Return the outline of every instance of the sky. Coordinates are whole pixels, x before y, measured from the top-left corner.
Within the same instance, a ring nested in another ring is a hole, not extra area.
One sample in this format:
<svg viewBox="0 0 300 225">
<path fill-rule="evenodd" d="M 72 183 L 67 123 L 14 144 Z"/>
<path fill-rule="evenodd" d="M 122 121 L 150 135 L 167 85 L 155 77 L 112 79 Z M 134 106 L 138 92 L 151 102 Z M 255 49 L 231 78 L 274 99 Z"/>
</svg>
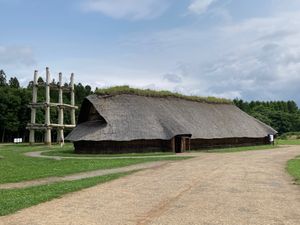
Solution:
<svg viewBox="0 0 300 225">
<path fill-rule="evenodd" d="M 57 79 L 59 71 L 63 73 L 65 81 L 69 80 L 70 73 L 74 71 L 76 81 L 99 88 L 117 85 L 129 85 L 135 87 L 157 89 L 165 89 L 191 95 L 212 96 L 230 98 L 241 98 L 245 100 L 295 100 L 300 106 L 300 0 L 180 0 L 63 0 L 0 0 L 0 69 L 4 70 L 8 76 L 16 76 L 24 86 L 32 79 L 34 70 L 38 70 L 41 76 L 45 76 L 45 67 L 50 67 L 51 77 Z"/>
</svg>

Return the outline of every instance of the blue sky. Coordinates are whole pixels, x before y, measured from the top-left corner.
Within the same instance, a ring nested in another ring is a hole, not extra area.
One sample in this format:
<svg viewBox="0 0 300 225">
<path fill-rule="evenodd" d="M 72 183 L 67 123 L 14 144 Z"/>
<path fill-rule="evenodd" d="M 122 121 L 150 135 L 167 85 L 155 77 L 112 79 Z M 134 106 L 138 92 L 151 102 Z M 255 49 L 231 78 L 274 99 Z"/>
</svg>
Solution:
<svg viewBox="0 0 300 225">
<path fill-rule="evenodd" d="M 9 76 L 17 76 L 24 86 L 32 79 L 33 70 L 38 69 L 43 76 L 46 65 L 50 67 L 53 77 L 56 78 L 58 72 L 63 72 L 66 80 L 73 71 L 77 81 L 97 87 L 128 84 L 135 87 L 163 89 L 205 96 L 210 95 L 231 98 L 242 98 L 248 100 L 281 100 L 294 99 L 300 104 L 299 90 L 300 81 L 300 0 L 254 0 L 250 1 L 242 0 L 89 0 L 42 1 L 36 0 L 0 0 L 0 26 L 1 30 L 0 41 L 0 68 L 5 70 Z"/>
</svg>

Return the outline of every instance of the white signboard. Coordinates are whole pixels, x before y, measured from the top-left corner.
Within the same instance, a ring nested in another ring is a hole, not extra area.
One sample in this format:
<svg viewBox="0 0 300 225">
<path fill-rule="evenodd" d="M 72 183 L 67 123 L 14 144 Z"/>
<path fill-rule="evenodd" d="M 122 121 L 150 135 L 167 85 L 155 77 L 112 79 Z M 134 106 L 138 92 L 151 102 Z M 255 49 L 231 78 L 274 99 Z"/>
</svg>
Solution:
<svg viewBox="0 0 300 225">
<path fill-rule="evenodd" d="M 22 138 L 14 138 L 14 142 L 15 144 L 22 143 Z"/>
</svg>

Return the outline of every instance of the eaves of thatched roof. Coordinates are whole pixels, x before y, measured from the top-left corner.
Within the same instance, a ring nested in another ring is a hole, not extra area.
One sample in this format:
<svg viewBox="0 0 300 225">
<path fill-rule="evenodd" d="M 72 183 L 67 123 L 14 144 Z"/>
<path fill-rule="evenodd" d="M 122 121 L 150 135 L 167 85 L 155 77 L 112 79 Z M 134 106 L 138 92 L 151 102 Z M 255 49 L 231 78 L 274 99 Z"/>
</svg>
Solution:
<svg viewBox="0 0 300 225">
<path fill-rule="evenodd" d="M 73 141 L 123 141 L 153 139 L 159 139 L 168 140 L 177 135 L 191 135 L 193 139 L 199 138 L 203 139 L 226 138 L 244 138 L 242 137 L 255 138 L 265 137 L 269 134 L 277 134 L 275 130 L 263 123 L 250 116 L 232 104 L 222 104 L 204 103 L 172 97 L 149 97 L 131 94 L 121 94 L 112 96 L 91 95 L 86 98 L 82 106 L 77 127 L 68 135 L 67 139 Z M 102 119 L 97 121 L 86 121 L 88 110 L 91 106 L 95 107 Z"/>
</svg>

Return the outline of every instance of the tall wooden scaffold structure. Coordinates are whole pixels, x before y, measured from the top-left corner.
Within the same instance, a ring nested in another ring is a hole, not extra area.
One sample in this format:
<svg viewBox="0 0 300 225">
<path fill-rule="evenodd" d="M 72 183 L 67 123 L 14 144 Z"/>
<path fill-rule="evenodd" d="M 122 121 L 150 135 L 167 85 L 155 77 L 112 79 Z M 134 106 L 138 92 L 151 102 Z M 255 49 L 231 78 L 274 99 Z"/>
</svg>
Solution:
<svg viewBox="0 0 300 225">
<path fill-rule="evenodd" d="M 32 94 L 33 92 L 32 103 L 28 104 L 31 109 L 31 122 L 27 124 L 27 128 L 30 132 L 29 137 L 29 143 L 31 144 L 35 143 L 35 130 L 42 130 L 45 132 L 45 136 L 44 141 L 46 145 L 51 145 L 52 142 L 51 137 L 51 129 L 57 129 L 57 142 L 63 145 L 64 143 L 64 129 L 71 129 L 76 126 L 75 115 L 75 110 L 79 108 L 75 104 L 74 79 L 74 73 L 71 74 L 70 83 L 68 86 L 64 86 L 62 82 L 62 73 L 59 73 L 59 84 L 51 84 L 50 77 L 50 72 L 48 66 L 46 69 L 46 82 L 42 83 L 38 83 L 38 71 L 34 71 L 33 88 Z M 36 110 L 39 108 L 43 108 L 45 111 L 45 124 L 40 124 L 36 123 Z M 58 112 L 58 124 L 51 123 L 50 116 L 50 110 L 51 106 L 57 108 Z M 45 102 L 37 102 L 37 93 L 39 87 L 45 87 L 45 96 L 46 94 Z M 54 103 L 50 102 L 50 90 L 58 91 L 58 103 Z M 69 110 L 71 115 L 71 124 L 64 124 L 64 110 Z M 70 92 L 70 104 L 63 104 L 63 92 Z"/>
</svg>

